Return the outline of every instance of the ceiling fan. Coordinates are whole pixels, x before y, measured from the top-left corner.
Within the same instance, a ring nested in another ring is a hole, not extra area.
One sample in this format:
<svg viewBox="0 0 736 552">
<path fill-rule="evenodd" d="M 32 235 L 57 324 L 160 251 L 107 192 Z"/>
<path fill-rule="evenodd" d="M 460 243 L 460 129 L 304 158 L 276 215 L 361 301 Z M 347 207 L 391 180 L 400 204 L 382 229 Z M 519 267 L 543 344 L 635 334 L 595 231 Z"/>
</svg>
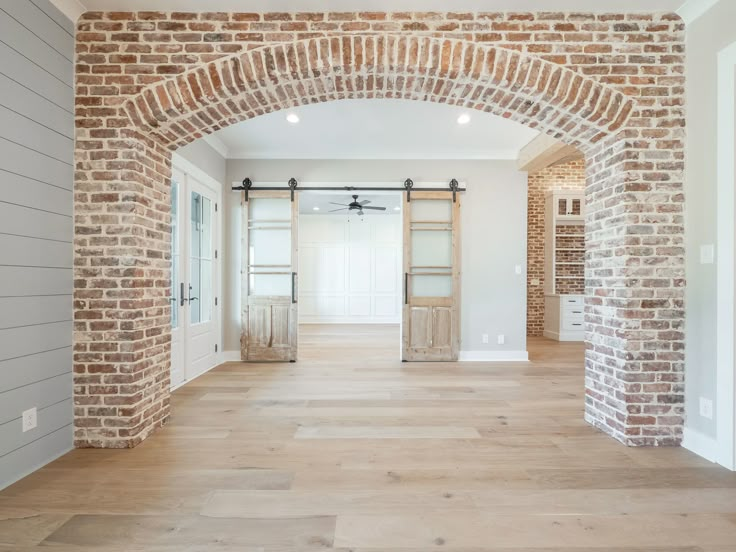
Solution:
<svg viewBox="0 0 736 552">
<path fill-rule="evenodd" d="M 366 205 L 372 202 L 369 200 L 365 200 L 358 202 L 358 195 L 352 195 L 354 201 L 348 204 L 342 204 L 338 203 L 330 202 L 330 204 L 335 205 L 340 205 L 342 208 L 329 211 L 330 212 L 335 212 L 347 210 L 350 211 L 357 211 L 358 215 L 364 215 L 363 210 L 374 210 L 385 211 L 386 207 L 367 206 L 369 205 Z"/>
</svg>

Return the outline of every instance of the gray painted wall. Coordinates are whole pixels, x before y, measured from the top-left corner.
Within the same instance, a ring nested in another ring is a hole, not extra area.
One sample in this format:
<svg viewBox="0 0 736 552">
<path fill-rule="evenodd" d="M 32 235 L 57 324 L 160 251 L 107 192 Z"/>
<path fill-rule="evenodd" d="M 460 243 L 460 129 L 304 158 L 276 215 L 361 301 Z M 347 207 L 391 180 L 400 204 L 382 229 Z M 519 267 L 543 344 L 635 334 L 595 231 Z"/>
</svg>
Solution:
<svg viewBox="0 0 736 552">
<path fill-rule="evenodd" d="M 716 437 L 716 421 L 699 416 L 699 397 L 713 400 L 716 411 L 716 309 L 718 300 L 716 285 L 717 264 L 699 264 L 699 247 L 705 244 L 716 244 L 717 222 L 715 214 L 717 210 L 716 188 L 717 184 L 717 56 L 719 51 L 736 42 L 736 1 L 722 0 L 688 27 L 686 72 L 687 80 L 687 126 L 685 191 L 686 195 L 686 262 L 687 278 L 686 301 L 686 427 L 712 438 Z"/>
<path fill-rule="evenodd" d="M 14 0 L 0 3 L 0 489 L 72 448 L 72 292 L 73 138 L 74 134 L 73 93 L 74 25 L 47 0 Z M 32 407 L 38 408 L 38 427 L 22 433 L 21 412 Z"/>
<path fill-rule="evenodd" d="M 240 320 L 240 292 L 238 283 L 240 268 L 240 195 L 226 189 L 234 182 L 240 182 L 246 175 L 257 181 L 286 181 L 292 176 L 303 182 L 384 182 L 398 185 L 410 176 L 414 181 L 448 181 L 453 178 L 466 183 L 469 189 L 464 197 L 462 211 L 462 254 L 461 351 L 526 351 L 526 228 L 527 174 L 517 171 L 514 162 L 501 161 L 381 160 L 228 160 L 225 196 L 223 260 L 224 282 L 224 351 L 239 350 Z M 505 345 L 497 345 L 497 334 L 505 334 Z M 489 344 L 482 343 L 482 334 L 489 334 Z M 514 273 L 517 264 L 522 266 L 521 276 Z"/>
</svg>

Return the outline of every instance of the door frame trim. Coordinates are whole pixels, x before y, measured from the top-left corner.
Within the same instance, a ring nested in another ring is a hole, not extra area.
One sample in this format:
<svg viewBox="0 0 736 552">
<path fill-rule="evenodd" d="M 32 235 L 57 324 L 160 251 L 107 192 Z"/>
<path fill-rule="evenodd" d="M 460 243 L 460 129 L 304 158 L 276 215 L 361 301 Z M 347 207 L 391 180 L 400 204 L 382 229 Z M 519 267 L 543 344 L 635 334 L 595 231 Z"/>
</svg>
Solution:
<svg viewBox="0 0 736 552">
<path fill-rule="evenodd" d="M 718 52 L 717 119 L 717 282 L 716 409 L 716 462 L 732 470 L 736 470 L 736 368 L 734 342 L 736 315 L 736 243 L 734 239 L 736 208 L 734 189 L 736 181 L 736 168 L 734 164 L 734 152 L 736 145 L 736 42 Z"/>
</svg>

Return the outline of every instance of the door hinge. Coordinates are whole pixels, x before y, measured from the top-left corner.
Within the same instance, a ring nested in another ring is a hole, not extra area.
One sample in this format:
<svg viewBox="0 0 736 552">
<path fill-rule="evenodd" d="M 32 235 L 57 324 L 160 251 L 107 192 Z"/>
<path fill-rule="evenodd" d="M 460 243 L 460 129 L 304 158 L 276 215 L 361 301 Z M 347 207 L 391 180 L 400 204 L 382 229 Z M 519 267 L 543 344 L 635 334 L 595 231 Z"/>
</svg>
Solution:
<svg viewBox="0 0 736 552">
<path fill-rule="evenodd" d="M 215 306 L 219 305 L 218 304 L 218 299 L 219 298 L 215 297 Z"/>
<path fill-rule="evenodd" d="M 215 259 L 219 258 L 218 257 L 218 250 L 215 250 Z"/>
<path fill-rule="evenodd" d="M 215 351 L 217 354 L 218 350 L 218 346 L 219 345 L 215 344 Z"/>
<path fill-rule="evenodd" d="M 215 212 L 219 211 L 218 210 L 218 205 L 219 204 L 215 203 Z"/>
</svg>

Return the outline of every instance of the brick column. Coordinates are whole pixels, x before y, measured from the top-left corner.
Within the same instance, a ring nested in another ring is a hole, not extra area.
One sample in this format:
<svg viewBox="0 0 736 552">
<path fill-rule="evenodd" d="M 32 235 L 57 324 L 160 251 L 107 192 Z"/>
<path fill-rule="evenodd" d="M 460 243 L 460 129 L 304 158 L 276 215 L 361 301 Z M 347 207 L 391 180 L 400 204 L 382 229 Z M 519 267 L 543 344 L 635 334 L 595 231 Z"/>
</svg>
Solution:
<svg viewBox="0 0 736 552">
<path fill-rule="evenodd" d="M 650 142 L 620 138 L 608 141 L 595 151 L 588 163 L 586 235 L 586 420 L 627 445 L 673 445 L 681 442 L 684 410 L 684 244 L 681 146 L 675 140 L 670 151 L 654 148 Z"/>
<path fill-rule="evenodd" d="M 77 162 L 75 189 L 75 336 L 74 340 L 75 442 L 76 447 L 124 448 L 135 446 L 166 421 L 169 411 L 170 319 L 169 289 L 170 269 L 170 221 L 169 190 L 170 156 L 134 131 L 95 132 L 86 129 L 78 131 Z"/>
</svg>

